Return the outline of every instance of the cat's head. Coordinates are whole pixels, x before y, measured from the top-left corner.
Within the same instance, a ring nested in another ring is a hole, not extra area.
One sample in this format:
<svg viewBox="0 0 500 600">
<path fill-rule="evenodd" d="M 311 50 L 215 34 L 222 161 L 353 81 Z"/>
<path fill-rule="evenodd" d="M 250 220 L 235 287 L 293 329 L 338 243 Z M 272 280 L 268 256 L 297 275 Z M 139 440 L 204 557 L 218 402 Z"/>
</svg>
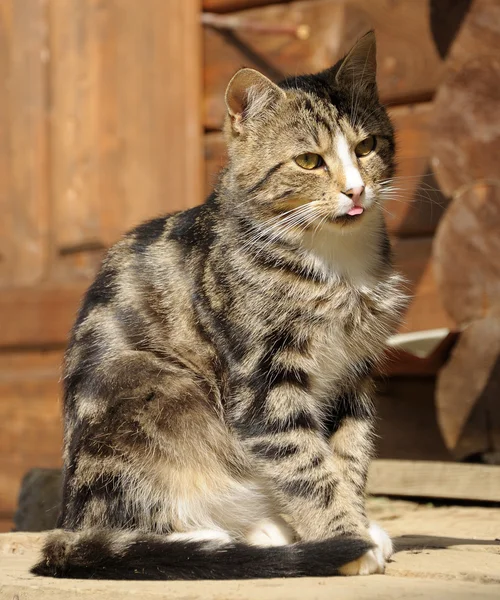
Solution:
<svg viewBox="0 0 500 600">
<path fill-rule="evenodd" d="M 227 116 L 225 129 L 229 156 L 229 166 L 225 176 L 226 186 L 233 191 L 232 197 L 241 204 L 235 208 L 265 222 L 280 222 L 294 230 L 327 226 L 344 232 L 371 220 L 371 215 L 378 211 L 383 193 L 384 181 L 394 174 L 394 132 L 387 114 L 378 97 L 376 82 L 376 48 L 374 32 L 370 32 L 361 38 L 347 55 L 331 68 L 317 74 L 291 77 L 277 85 L 253 69 L 240 69 L 231 80 L 226 91 Z"/>
</svg>

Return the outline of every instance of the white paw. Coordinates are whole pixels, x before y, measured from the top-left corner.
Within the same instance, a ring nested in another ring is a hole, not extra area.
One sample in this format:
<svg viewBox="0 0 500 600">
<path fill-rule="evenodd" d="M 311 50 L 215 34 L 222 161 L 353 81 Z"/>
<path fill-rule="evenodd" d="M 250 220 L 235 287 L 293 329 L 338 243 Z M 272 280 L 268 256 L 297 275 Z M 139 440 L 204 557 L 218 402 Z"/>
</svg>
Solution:
<svg viewBox="0 0 500 600">
<path fill-rule="evenodd" d="M 369 529 L 369 534 L 372 539 L 377 546 L 377 548 L 381 553 L 385 561 L 393 555 L 393 546 L 392 541 L 388 534 L 375 522 L 371 522 Z"/>
<path fill-rule="evenodd" d="M 176 532 L 168 535 L 167 538 L 170 541 L 188 541 L 209 542 L 213 542 L 219 544 L 224 544 L 231 543 L 232 540 L 229 534 L 223 531 L 207 529 L 200 529 L 187 532 Z"/>
<path fill-rule="evenodd" d="M 260 522 L 250 530 L 246 537 L 248 544 L 253 545 L 266 547 L 273 546 L 281 546 L 293 543 L 294 539 L 293 531 L 291 529 L 286 523 L 285 521 L 276 519 L 267 519 Z"/>
<path fill-rule="evenodd" d="M 392 541 L 386 532 L 377 524 L 372 522 L 369 527 L 368 533 L 375 544 L 375 547 L 367 552 L 359 559 L 341 567 L 339 571 L 341 575 L 367 575 L 376 573 L 380 574 L 384 573 L 386 560 L 392 555 L 393 551 Z"/>
<path fill-rule="evenodd" d="M 385 562 L 379 553 L 374 549 L 368 551 L 360 558 L 345 565 L 339 569 L 339 574 L 349 576 L 360 575 L 367 575 L 377 573 L 383 573 L 385 568 Z"/>
</svg>

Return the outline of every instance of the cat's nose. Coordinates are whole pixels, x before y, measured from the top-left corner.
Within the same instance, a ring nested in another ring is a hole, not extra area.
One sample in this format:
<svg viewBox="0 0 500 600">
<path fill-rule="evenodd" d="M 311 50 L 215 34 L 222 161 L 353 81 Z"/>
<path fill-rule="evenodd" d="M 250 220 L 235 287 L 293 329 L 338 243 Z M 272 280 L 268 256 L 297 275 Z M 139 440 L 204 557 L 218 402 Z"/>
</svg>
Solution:
<svg viewBox="0 0 500 600">
<path fill-rule="evenodd" d="M 353 202 L 355 206 L 359 206 L 360 204 L 361 198 L 365 188 L 365 186 L 357 186 L 343 192 L 344 194 L 350 198 Z"/>
</svg>

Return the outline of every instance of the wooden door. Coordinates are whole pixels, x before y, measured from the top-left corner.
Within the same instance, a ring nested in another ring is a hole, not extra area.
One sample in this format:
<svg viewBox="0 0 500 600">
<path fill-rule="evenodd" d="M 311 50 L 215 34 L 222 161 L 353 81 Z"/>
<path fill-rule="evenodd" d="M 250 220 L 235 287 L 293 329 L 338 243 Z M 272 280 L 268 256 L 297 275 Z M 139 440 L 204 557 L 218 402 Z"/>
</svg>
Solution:
<svg viewBox="0 0 500 600">
<path fill-rule="evenodd" d="M 0 222 L 0 527 L 7 528 L 15 506 L 21 475 L 32 466 L 54 466 L 60 464 L 61 432 L 58 383 L 62 351 L 82 294 L 90 281 L 106 249 L 127 230 L 145 219 L 197 204 L 202 198 L 201 157 L 201 38 L 198 0 L 1 0 L 0 11 L 0 204 L 3 213 Z"/>
</svg>

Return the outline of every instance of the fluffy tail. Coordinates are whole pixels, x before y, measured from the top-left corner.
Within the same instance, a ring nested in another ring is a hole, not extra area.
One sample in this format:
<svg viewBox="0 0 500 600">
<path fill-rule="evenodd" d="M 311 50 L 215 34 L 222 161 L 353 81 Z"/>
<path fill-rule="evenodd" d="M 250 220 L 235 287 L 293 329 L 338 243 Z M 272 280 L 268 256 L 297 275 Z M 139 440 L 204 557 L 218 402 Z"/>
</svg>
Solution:
<svg viewBox="0 0 500 600">
<path fill-rule="evenodd" d="M 41 561 L 31 569 L 37 575 L 64 578 L 139 580 L 158 580 L 239 579 L 337 575 L 340 567 L 361 557 L 372 546 L 366 540 L 343 537 L 314 542 L 302 542 L 286 546 L 268 547 L 251 546 L 241 543 L 222 543 L 191 541 L 170 541 L 158 535 L 113 531 L 91 531 L 79 533 L 75 532 L 58 531 L 51 535 L 45 544 Z"/>
</svg>

